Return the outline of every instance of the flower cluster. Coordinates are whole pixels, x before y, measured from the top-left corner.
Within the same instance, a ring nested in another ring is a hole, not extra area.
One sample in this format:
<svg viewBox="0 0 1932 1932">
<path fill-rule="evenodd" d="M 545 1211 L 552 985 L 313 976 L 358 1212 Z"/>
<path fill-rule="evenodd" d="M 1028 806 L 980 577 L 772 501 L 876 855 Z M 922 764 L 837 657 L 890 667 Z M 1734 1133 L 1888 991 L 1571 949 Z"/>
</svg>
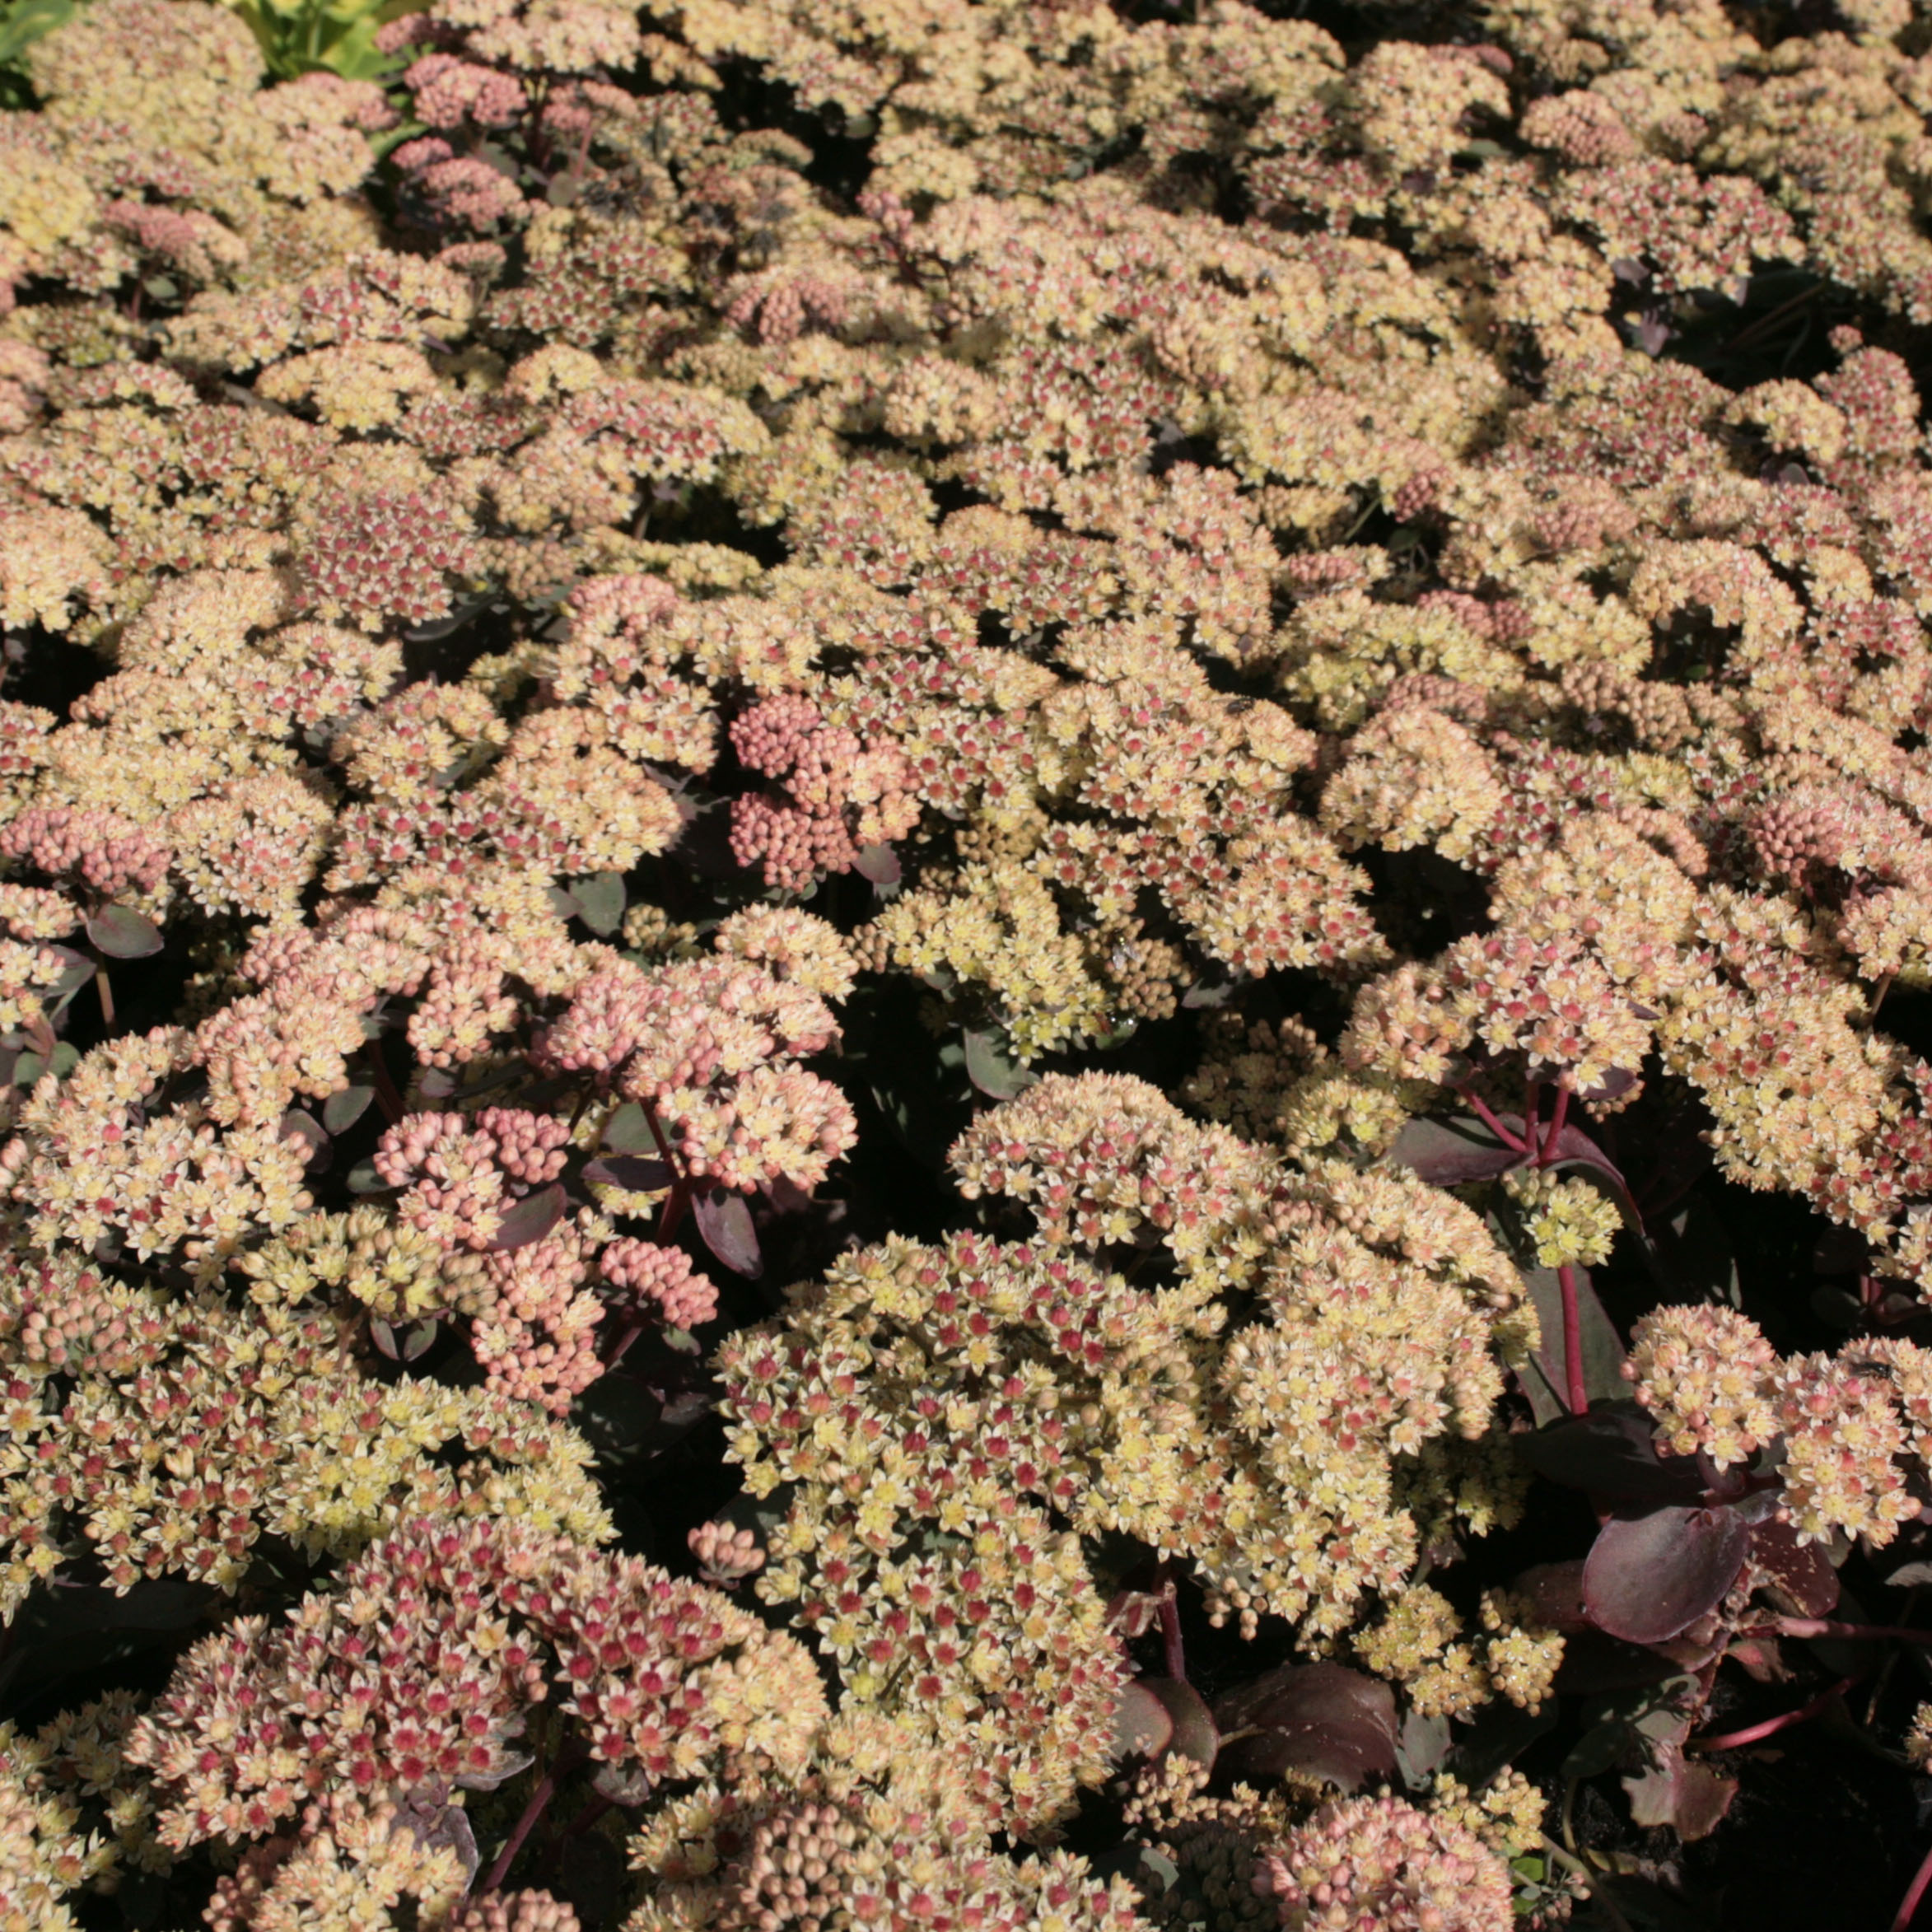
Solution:
<svg viewBox="0 0 1932 1932">
<path fill-rule="evenodd" d="M 1516 1360 L 1533 1337 L 1516 1272 L 1471 1211 L 1425 1184 L 1328 1165 L 1293 1175 L 1222 1130 L 1198 1128 L 1149 1087 L 1117 1076 L 1054 1077 L 983 1118 L 954 1151 L 970 1188 L 1039 1202 L 1040 1237 L 1020 1245 L 961 1235 L 941 1248 L 896 1239 L 840 1261 L 780 1328 L 740 1331 L 719 1351 L 735 1421 L 731 1450 L 754 1496 L 793 1486 L 758 1590 L 816 1628 L 853 1691 L 946 1737 L 962 1724 L 999 1726 L 1001 1802 L 1024 1821 L 1098 1775 L 1100 1715 L 1122 1666 L 1076 1556 L 1043 1512 L 1188 1558 L 1220 1595 L 1329 1631 L 1346 1626 L 1365 1589 L 1392 1588 L 1416 1554 L 1416 1525 L 1395 1499 L 1392 1463 L 1447 1431 L 1480 1437 L 1502 1389 L 1497 1354 Z M 1084 1258 L 1129 1248 L 1140 1234 L 1169 1248 L 1179 1279 L 1168 1288 L 1135 1288 Z M 1265 1318 L 1234 1326 L 1225 1295 L 1238 1287 Z"/>
<path fill-rule="evenodd" d="M 1508 1884 L 1499 1862 L 1469 1831 L 1391 1798 L 1344 1801 L 1325 1808 L 1262 1862 L 1253 1880 L 1257 1893 L 1272 1898 L 1286 1932 L 1349 1931 L 1414 1926 L 1431 1932 L 1505 1932 L 1514 1921 Z"/>
</svg>

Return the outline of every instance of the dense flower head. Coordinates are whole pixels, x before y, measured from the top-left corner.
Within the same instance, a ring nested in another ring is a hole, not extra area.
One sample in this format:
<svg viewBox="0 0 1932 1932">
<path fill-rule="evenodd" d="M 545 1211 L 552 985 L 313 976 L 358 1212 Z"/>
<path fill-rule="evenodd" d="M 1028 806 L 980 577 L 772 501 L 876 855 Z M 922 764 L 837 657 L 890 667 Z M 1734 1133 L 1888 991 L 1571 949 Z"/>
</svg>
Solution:
<svg viewBox="0 0 1932 1932">
<path fill-rule="evenodd" d="M 1513 1923 L 1509 1880 L 1502 1862 L 1468 1830 L 1392 1798 L 1337 1802 L 1319 1812 L 1281 1848 L 1263 1856 L 1253 1879 L 1256 1892 L 1272 1898 L 1286 1932 L 1311 1932 L 1332 1926 L 1337 1932 L 1501 1932 Z"/>
<path fill-rule="evenodd" d="M 702 1586 L 680 1584 L 641 1563 L 499 1524 L 438 1529 L 418 1524 L 382 1541 L 344 1570 L 334 1593 L 306 1598 L 284 1624 L 249 1618 L 191 1650 L 167 1691 L 129 1736 L 128 1758 L 155 1774 L 163 1840 L 180 1847 L 215 1833 L 259 1838 L 296 1811 L 302 1790 L 275 1762 L 280 1743 L 301 1735 L 308 1758 L 362 1798 L 413 1790 L 430 1780 L 503 1776 L 530 1710 L 558 1692 L 561 1708 L 581 1723 L 592 1752 L 606 1763 L 637 1766 L 651 1780 L 692 1777 L 731 1753 L 782 1766 L 800 1762 L 825 1712 L 814 1673 L 797 1645 Z M 740 1673 L 737 1662 L 754 1656 L 760 1670 Z"/>
</svg>

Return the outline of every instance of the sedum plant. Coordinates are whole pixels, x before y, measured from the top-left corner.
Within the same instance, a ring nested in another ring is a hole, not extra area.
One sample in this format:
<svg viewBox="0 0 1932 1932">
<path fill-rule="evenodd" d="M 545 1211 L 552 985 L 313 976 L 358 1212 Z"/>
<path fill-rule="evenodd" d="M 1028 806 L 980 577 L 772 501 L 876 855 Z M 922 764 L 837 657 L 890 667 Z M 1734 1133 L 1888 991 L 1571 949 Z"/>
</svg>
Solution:
<svg viewBox="0 0 1932 1932">
<path fill-rule="evenodd" d="M 1929 37 L 1907 0 L 1783 16 L 1698 0 L 1454 0 L 1412 10 L 950 1 L 854 11 L 805 0 L 436 0 L 419 9 L 96 0 L 0 16 L 0 1927 L 373 1932 L 1450 1932 L 1916 1914 L 1932 1877 L 1907 1802 L 1932 1727 L 1911 1679 L 1932 1529 L 1931 487 L 1920 422 L 1932 248 L 1920 228 Z M 1866 1777 L 1909 1817 L 1877 1851 L 1830 1845 L 1828 1905 L 1752 1892 L 1752 1817 L 1822 1836 L 1821 1794 Z"/>
</svg>

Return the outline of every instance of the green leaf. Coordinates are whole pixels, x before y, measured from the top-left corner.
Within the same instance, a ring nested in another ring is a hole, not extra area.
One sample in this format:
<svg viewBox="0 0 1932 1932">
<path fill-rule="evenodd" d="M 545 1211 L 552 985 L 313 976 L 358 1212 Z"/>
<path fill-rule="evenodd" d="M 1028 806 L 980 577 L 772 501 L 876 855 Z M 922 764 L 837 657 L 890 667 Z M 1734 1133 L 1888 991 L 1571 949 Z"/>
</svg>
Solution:
<svg viewBox="0 0 1932 1932">
<path fill-rule="evenodd" d="M 616 1108 L 605 1124 L 601 1147 L 609 1153 L 629 1155 L 654 1155 L 659 1152 L 658 1145 L 641 1104 L 631 1100 Z"/>
<path fill-rule="evenodd" d="M 622 925 L 626 903 L 625 887 L 620 874 L 604 872 L 573 882 L 568 893 L 586 926 L 600 936 L 608 936 Z"/>
<path fill-rule="evenodd" d="M 77 0 L 14 0 L 0 10 L 0 65 L 18 62 L 30 45 L 64 24 L 77 12 Z"/>
<path fill-rule="evenodd" d="M 322 1118 L 324 1126 L 331 1135 L 340 1135 L 355 1124 L 375 1099 L 375 1087 L 365 1085 L 352 1085 L 329 1094 L 324 1102 Z"/>
<path fill-rule="evenodd" d="M 70 1043 L 63 1041 L 56 1043 L 50 1060 L 32 1051 L 21 1053 L 14 1064 L 13 1084 L 30 1090 L 50 1069 L 57 1076 L 63 1078 L 73 1070 L 80 1057 L 78 1050 Z"/>
<path fill-rule="evenodd" d="M 1003 1030 L 966 1029 L 963 1038 L 967 1072 L 975 1089 L 996 1100 L 1010 1099 L 1037 1082 L 1038 1077 L 1015 1060 Z"/>
</svg>

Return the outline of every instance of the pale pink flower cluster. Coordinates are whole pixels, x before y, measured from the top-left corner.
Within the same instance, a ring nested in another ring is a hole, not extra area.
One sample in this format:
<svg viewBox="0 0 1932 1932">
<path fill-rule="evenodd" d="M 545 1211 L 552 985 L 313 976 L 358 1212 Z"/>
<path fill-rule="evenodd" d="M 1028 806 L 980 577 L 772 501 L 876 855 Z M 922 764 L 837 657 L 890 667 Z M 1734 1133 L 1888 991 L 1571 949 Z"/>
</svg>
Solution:
<svg viewBox="0 0 1932 1932">
<path fill-rule="evenodd" d="M 793 891 L 809 887 L 817 873 L 852 870 L 863 848 L 903 837 L 917 820 L 921 808 L 907 756 L 894 745 L 867 744 L 848 728 L 828 725 L 810 699 L 789 693 L 762 700 L 733 721 L 729 734 L 741 763 L 749 769 L 784 783 L 783 801 L 758 794 L 732 801 L 731 847 L 740 866 L 762 864 L 768 884 Z"/>
<path fill-rule="evenodd" d="M 50 876 L 70 879 L 106 899 L 126 893 L 144 894 L 154 891 L 165 878 L 172 854 L 169 847 L 133 821 L 110 810 L 54 805 L 30 807 L 0 830 L 0 856 L 23 862 Z"/>
<path fill-rule="evenodd" d="M 716 1318 L 718 1294 L 714 1282 L 695 1271 L 688 1257 L 683 1251 L 634 1239 L 621 1239 L 605 1246 L 599 1258 L 600 1269 L 606 1286 L 604 1300 L 637 1316 L 648 1314 L 672 1328 L 691 1330 Z"/>
<path fill-rule="evenodd" d="M 1293 1833 L 1279 1849 L 1264 1853 L 1255 1869 L 1253 1888 L 1258 1897 L 1272 1899 L 1284 1932 L 1509 1932 L 1514 1921 L 1511 1878 L 1502 1860 L 1463 1824 L 1416 1808 L 1394 1797 L 1364 1797 L 1331 1802 Z"/>
<path fill-rule="evenodd" d="M 534 1049 L 539 1064 L 553 1071 L 590 1071 L 604 1087 L 651 1106 L 685 1174 L 741 1192 L 782 1178 L 810 1191 L 856 1140 L 856 1117 L 836 1085 L 795 1064 L 798 1058 L 826 1051 L 839 1036 L 827 1002 L 802 984 L 785 982 L 738 959 L 710 959 L 672 965 L 651 973 L 623 962 L 590 975 Z"/>
</svg>

